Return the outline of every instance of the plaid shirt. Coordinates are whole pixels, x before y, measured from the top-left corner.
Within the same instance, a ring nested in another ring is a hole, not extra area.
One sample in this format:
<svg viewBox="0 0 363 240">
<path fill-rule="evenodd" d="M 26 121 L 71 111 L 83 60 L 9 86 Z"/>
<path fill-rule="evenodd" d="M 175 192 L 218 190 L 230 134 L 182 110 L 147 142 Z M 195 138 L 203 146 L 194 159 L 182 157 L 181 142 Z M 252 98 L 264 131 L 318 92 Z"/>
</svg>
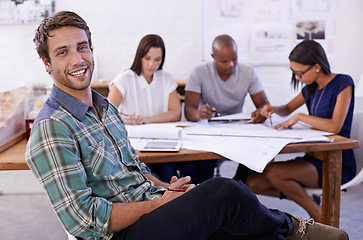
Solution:
<svg viewBox="0 0 363 240">
<path fill-rule="evenodd" d="M 86 105 L 53 85 L 52 94 L 45 104 L 34 123 L 29 141 L 26 148 L 25 158 L 30 168 L 44 187 L 59 219 L 67 231 L 84 239 L 110 239 L 113 235 L 107 231 L 113 202 L 121 202 L 125 203 L 158 199 L 166 189 L 155 187 L 153 182 L 149 181 L 143 173 L 150 173 L 145 164 L 140 162 L 136 152 L 130 144 L 123 122 L 116 108 L 96 92 L 92 92 L 93 103 L 95 107 Z M 97 108 L 98 117 L 94 108 Z"/>
</svg>

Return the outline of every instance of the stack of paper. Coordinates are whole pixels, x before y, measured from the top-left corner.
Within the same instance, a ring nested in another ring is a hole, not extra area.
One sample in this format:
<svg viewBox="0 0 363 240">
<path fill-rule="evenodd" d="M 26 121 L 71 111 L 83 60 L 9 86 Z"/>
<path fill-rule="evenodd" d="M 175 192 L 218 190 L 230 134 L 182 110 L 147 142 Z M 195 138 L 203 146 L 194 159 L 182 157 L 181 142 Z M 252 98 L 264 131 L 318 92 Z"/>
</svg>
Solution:
<svg viewBox="0 0 363 240">
<path fill-rule="evenodd" d="M 150 124 L 147 124 L 143 125 L 126 125 L 126 129 L 130 138 L 138 138 L 159 139 L 173 139 L 175 140 L 180 139 L 182 133 L 182 129 L 181 128 L 162 126 Z"/>
</svg>

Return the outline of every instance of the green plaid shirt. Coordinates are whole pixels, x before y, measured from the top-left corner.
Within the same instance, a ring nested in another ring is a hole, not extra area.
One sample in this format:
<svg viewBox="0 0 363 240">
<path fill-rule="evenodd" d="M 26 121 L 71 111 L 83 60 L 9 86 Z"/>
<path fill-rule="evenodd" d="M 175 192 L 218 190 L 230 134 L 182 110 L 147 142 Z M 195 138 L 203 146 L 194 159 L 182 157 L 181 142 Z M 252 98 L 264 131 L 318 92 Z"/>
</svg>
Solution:
<svg viewBox="0 0 363 240">
<path fill-rule="evenodd" d="M 86 239 L 108 239 L 112 238 L 112 233 L 108 233 L 108 225 L 113 202 L 132 202 L 152 200 L 160 197 L 166 189 L 155 187 L 153 182 L 149 181 L 143 173 L 150 173 L 145 164 L 140 162 L 136 152 L 130 144 L 123 122 L 116 108 L 103 97 L 96 92 L 92 92 L 94 107 L 86 105 L 54 86 L 51 95 L 45 104 L 34 123 L 29 141 L 26 148 L 25 158 L 30 168 L 44 187 L 58 217 L 66 230 L 73 235 Z M 96 107 L 100 117 L 96 116 Z"/>
</svg>

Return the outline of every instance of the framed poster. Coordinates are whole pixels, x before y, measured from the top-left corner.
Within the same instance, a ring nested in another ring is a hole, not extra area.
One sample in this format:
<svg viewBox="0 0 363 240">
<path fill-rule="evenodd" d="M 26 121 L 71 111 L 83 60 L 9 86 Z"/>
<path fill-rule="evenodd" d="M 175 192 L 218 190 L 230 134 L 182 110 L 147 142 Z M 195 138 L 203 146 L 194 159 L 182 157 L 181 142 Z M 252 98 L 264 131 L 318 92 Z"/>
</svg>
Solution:
<svg viewBox="0 0 363 240">
<path fill-rule="evenodd" d="M 0 0 L 0 25 L 15 24 L 24 24 L 37 21 L 39 22 L 45 18 L 50 16 L 55 13 L 55 0 Z"/>
<path fill-rule="evenodd" d="M 288 65 L 288 54 L 296 44 L 305 39 L 313 39 L 319 42 L 325 49 L 329 57 L 334 59 L 335 51 L 335 40 L 336 0 L 260 0 L 256 1 L 244 0 L 203 0 L 203 59 L 207 61 L 211 60 L 212 41 L 215 37 L 222 34 L 228 34 L 236 41 L 238 48 L 238 59 L 244 62 L 248 62 L 254 65 Z"/>
</svg>

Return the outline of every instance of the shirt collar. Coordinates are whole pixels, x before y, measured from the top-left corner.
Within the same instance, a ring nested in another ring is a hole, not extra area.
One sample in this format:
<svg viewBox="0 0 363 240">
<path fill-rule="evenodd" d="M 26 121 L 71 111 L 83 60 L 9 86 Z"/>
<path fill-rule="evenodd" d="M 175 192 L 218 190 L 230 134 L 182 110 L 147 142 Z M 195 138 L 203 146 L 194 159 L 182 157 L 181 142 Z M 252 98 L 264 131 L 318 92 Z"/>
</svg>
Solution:
<svg viewBox="0 0 363 240">
<path fill-rule="evenodd" d="M 157 79 L 156 74 L 157 76 L 156 71 L 153 76 L 153 79 L 150 84 L 147 81 L 143 75 L 141 74 L 138 76 L 137 77 L 138 81 L 140 85 L 140 88 L 143 89 L 147 88 L 148 86 L 153 87 L 155 86 Z"/>
<path fill-rule="evenodd" d="M 89 109 L 89 108 L 93 108 L 93 106 L 89 106 L 60 89 L 57 86 L 53 85 L 53 88 L 50 97 L 52 99 L 59 103 L 59 104 L 69 112 L 76 118 L 80 121 L 82 121 L 86 114 Z M 98 93 L 96 91 L 92 90 L 92 98 L 93 104 L 103 108 L 108 108 L 108 103 L 107 99 L 102 96 Z"/>
</svg>

